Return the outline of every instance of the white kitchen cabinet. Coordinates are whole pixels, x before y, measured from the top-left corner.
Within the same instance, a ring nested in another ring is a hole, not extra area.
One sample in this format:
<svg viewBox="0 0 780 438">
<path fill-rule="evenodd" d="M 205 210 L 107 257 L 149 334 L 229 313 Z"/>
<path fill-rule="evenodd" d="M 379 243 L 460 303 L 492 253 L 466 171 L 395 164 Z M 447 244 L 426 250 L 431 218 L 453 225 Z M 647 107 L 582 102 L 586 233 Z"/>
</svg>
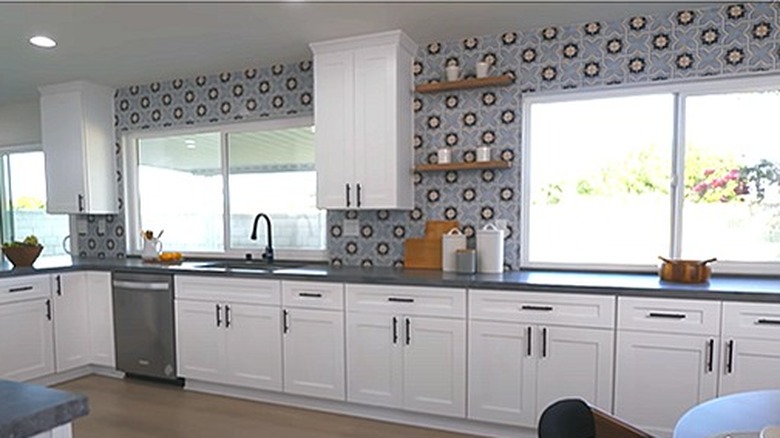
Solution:
<svg viewBox="0 0 780 438">
<path fill-rule="evenodd" d="M 89 321 L 89 329 L 90 363 L 111 368 L 115 368 L 115 352 L 112 295 L 111 286 L 111 272 L 103 272 L 89 271 L 85 273 L 86 278 L 87 302 Z"/>
<path fill-rule="evenodd" d="M 718 375 L 720 362 L 719 341 L 721 302 L 706 301 L 621 297 L 618 300 L 618 326 L 616 356 L 615 391 L 615 414 L 625 420 L 648 432 L 658 436 L 670 436 L 677 421 L 689 408 L 717 396 Z"/>
<path fill-rule="evenodd" d="M 53 301 L 56 372 L 63 372 L 87 365 L 91 362 L 90 335 L 90 317 L 88 307 L 88 290 L 86 274 L 82 272 L 70 272 L 52 275 L 52 293 Z"/>
<path fill-rule="evenodd" d="M 340 400 L 345 400 L 345 343 L 343 301 L 343 284 L 314 282 L 284 281 L 282 285 L 283 315 L 284 391 L 288 393 Z"/>
<path fill-rule="evenodd" d="M 318 180 L 317 207 L 331 209 L 411 209 L 413 205 L 412 158 L 412 135 L 413 129 L 412 96 L 413 92 L 412 65 L 417 45 L 399 30 L 376 34 L 315 43 L 309 45 L 314 54 L 315 132 L 315 160 Z"/>
<path fill-rule="evenodd" d="M 0 334 L 0 370 L 0 378 L 10 380 L 23 381 L 54 373 L 54 352 L 52 318 L 52 306 L 50 294 L 50 277 L 46 275 L 37 276 L 19 277 L 0 281 Z"/>
<path fill-rule="evenodd" d="M 356 402 L 448 416 L 465 417 L 466 357 L 465 291 L 459 289 L 399 287 L 347 284 L 347 400 Z"/>
<path fill-rule="evenodd" d="M 40 87 L 41 134 L 45 159 L 47 195 L 47 209 L 48 213 L 99 214 L 117 213 L 118 208 L 116 191 L 113 89 L 85 82 L 70 82 L 61 84 Z"/>
<path fill-rule="evenodd" d="M 274 280 L 230 279 L 212 277 L 176 276 L 175 281 L 175 297 L 177 356 L 178 376 L 203 381 L 259 389 L 282 390 L 282 366 L 280 290 L 279 282 Z"/>
<path fill-rule="evenodd" d="M 562 398 L 579 397 L 610 412 L 612 405 L 612 387 L 614 331 L 614 297 L 472 290 L 470 294 L 469 351 L 469 418 L 478 420 L 530 427 L 537 425 L 539 416 L 549 404 Z"/>
<path fill-rule="evenodd" d="M 780 304 L 724 302 L 723 307 L 723 319 L 722 342 L 723 359 L 721 363 L 721 375 L 719 389 L 719 396 L 739 392 L 770 389 L 780 389 L 780 321 Z"/>
</svg>

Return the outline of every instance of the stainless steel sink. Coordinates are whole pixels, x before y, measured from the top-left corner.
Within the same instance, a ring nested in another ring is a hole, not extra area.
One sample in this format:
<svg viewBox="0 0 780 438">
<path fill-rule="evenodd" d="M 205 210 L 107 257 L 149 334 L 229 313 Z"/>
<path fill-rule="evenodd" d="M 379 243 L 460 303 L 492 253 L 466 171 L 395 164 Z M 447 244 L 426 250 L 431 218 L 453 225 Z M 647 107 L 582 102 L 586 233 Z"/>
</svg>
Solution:
<svg viewBox="0 0 780 438">
<path fill-rule="evenodd" d="M 303 266 L 304 263 L 297 261 L 275 261 L 271 263 L 261 260 L 225 260 L 223 261 L 209 262 L 198 265 L 197 268 L 216 269 L 224 269 L 236 271 L 272 272 L 277 270 L 284 269 L 297 268 Z"/>
</svg>

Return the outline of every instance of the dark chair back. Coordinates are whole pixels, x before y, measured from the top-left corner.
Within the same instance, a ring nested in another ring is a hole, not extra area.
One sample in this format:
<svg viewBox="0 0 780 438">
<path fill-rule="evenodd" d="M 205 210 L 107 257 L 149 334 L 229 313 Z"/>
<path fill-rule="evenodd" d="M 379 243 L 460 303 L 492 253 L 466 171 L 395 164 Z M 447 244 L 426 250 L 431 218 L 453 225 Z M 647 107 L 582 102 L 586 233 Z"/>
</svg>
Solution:
<svg viewBox="0 0 780 438">
<path fill-rule="evenodd" d="M 539 421 L 538 430 L 538 434 L 539 438 L 595 438 L 595 428 L 593 415 L 589 405 L 582 400 L 578 399 L 564 399 L 555 402 L 547 407 L 542 414 Z"/>
</svg>

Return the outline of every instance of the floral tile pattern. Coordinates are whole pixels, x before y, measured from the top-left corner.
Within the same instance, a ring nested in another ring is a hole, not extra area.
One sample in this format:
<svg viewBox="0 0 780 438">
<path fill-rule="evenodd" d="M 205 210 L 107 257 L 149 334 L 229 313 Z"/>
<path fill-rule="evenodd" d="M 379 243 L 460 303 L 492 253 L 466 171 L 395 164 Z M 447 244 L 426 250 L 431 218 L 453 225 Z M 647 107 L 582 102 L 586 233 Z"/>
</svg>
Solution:
<svg viewBox="0 0 780 438">
<path fill-rule="evenodd" d="M 473 158 L 476 148 L 485 144 L 493 148 L 493 157 L 513 162 L 513 168 L 501 170 L 415 173 L 415 208 L 411 211 L 332 211 L 328 213 L 328 253 L 334 265 L 395 266 L 402 265 L 404 238 L 422 236 L 426 219 L 457 219 L 469 237 L 486 224 L 502 218 L 508 221 L 510 232 L 506 238 L 505 267 L 517 270 L 519 257 L 521 98 L 526 93 L 682 80 L 720 75 L 736 76 L 779 69 L 780 45 L 780 7 L 775 3 L 734 3 L 706 9 L 682 10 L 666 15 L 626 17 L 619 21 L 582 23 L 529 30 L 513 30 L 486 36 L 466 36 L 461 40 L 421 43 L 414 69 L 416 84 L 442 80 L 445 66 L 459 64 L 467 77 L 474 75 L 475 62 L 485 61 L 494 65 L 491 74 L 511 73 L 516 79 L 511 86 L 419 95 L 415 96 L 414 157 L 416 165 L 433 161 L 437 148 L 450 147 L 455 161 Z M 127 131 L 201 125 L 312 113 L 312 62 L 303 60 L 300 64 L 282 65 L 125 88 L 117 91 L 117 135 Z M 123 214 L 110 218 L 105 237 L 97 235 L 93 217 L 89 217 L 89 236 L 79 239 L 82 256 L 123 257 L 125 253 Z M 343 236 L 342 219 L 359 219 L 360 236 Z M 117 146 L 117 161 L 121 170 L 121 152 Z"/>
</svg>

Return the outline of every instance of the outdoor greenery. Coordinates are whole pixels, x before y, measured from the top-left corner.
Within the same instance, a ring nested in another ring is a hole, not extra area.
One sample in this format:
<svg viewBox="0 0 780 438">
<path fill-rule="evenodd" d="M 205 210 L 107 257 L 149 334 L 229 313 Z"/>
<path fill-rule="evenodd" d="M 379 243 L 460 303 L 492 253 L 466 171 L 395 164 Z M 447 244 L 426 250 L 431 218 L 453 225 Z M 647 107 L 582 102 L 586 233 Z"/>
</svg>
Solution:
<svg viewBox="0 0 780 438">
<path fill-rule="evenodd" d="M 731 155 L 715 155 L 710 151 L 694 145 L 686 145 L 684 191 L 686 200 L 698 203 L 710 203 L 743 202 L 760 203 L 764 200 L 770 187 L 780 188 L 780 168 L 777 164 L 764 159 L 752 165 L 742 165 L 738 157 Z M 602 196 L 629 195 L 643 195 L 647 194 L 668 195 L 670 186 L 669 177 L 670 165 L 654 144 L 639 151 L 628 153 L 618 161 L 608 163 L 594 173 L 584 176 L 570 176 L 551 183 L 541 189 L 547 205 L 559 204 L 567 194 Z"/>
<path fill-rule="evenodd" d="M 45 205 L 42 200 L 34 197 L 26 196 L 21 197 L 17 198 L 13 201 L 13 209 L 16 210 L 37 211 L 41 211 L 45 209 Z"/>
</svg>

